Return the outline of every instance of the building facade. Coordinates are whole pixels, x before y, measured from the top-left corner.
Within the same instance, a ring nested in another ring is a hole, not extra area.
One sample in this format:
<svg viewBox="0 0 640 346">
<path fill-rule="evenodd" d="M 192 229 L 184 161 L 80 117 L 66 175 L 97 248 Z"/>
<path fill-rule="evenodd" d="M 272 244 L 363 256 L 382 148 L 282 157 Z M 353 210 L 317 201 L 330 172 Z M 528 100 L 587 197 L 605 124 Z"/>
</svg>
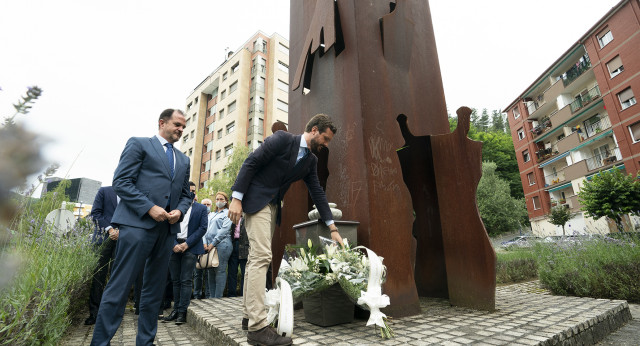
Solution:
<svg viewBox="0 0 640 346">
<path fill-rule="evenodd" d="M 190 180 L 200 187 L 208 180 L 223 174 L 228 158 L 236 146 L 248 146 L 252 149 L 257 148 L 267 136 L 271 135 L 271 125 L 278 121 L 288 124 L 288 85 L 289 42 L 277 33 L 270 36 L 258 31 L 237 50 L 226 54 L 226 60 L 200 83 L 187 98 L 185 110 L 186 126 L 180 144 L 180 150 L 191 159 Z"/>
<path fill-rule="evenodd" d="M 584 181 L 602 170 L 619 169 L 635 174 L 640 170 L 640 106 L 635 104 L 640 91 L 640 0 L 622 0 L 615 6 L 557 60 L 516 99 L 505 108 L 508 118 L 522 182 L 529 216 L 534 234 L 541 235 L 552 235 L 563 234 L 560 228 L 548 222 L 548 216 L 552 207 L 561 204 L 577 214 L 570 222 L 570 231 L 597 233 L 609 232 L 611 225 L 603 218 L 597 221 L 585 216 L 577 196 Z"/>
</svg>

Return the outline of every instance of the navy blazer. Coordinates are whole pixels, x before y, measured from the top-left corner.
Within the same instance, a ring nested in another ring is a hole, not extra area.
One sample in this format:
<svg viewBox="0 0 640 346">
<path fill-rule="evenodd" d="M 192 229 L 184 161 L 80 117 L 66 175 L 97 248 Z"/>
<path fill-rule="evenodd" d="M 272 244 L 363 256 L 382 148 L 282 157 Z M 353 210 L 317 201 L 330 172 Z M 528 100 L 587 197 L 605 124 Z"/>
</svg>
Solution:
<svg viewBox="0 0 640 346">
<path fill-rule="evenodd" d="M 175 157 L 174 179 L 171 178 L 169 163 L 164 149 L 159 140 L 154 136 L 149 138 L 143 137 L 133 137 L 129 139 L 121 155 L 120 160 L 113 179 L 113 188 L 121 199 L 113 216 L 112 223 L 146 229 L 153 229 L 157 223 L 147 212 L 155 205 L 165 208 L 170 197 L 170 210 L 178 209 L 182 213 L 179 222 L 170 225 L 170 232 L 175 235 L 181 230 L 179 225 L 192 202 L 189 186 L 189 174 L 190 166 L 189 159 L 179 150 L 174 149 Z"/>
<path fill-rule="evenodd" d="M 200 203 L 194 202 L 191 207 L 191 211 L 188 226 L 188 231 L 186 241 L 188 247 L 187 251 L 197 255 L 205 253 L 204 247 L 202 239 L 208 228 L 208 208 Z M 174 242 L 174 246 L 178 244 L 177 239 Z"/>
<path fill-rule="evenodd" d="M 314 154 L 306 155 L 296 166 L 296 162 L 302 135 L 296 135 L 283 131 L 278 131 L 266 138 L 263 144 L 253 151 L 244 162 L 233 185 L 231 190 L 244 193 L 242 204 L 244 213 L 256 213 L 273 200 L 279 205 L 290 185 L 294 182 L 303 179 L 308 189 L 312 199 L 317 207 L 322 220 L 328 221 L 333 219 L 325 194 L 319 182 L 317 174 L 317 158 Z M 281 219 L 279 213 L 277 219 Z"/>
<path fill-rule="evenodd" d="M 107 232 L 105 232 L 105 228 L 110 226 L 115 228 L 115 226 L 111 223 L 114 212 L 117 206 L 117 196 L 112 186 L 106 186 L 99 189 L 93 203 L 90 215 L 95 225 L 92 241 L 99 246 L 107 238 Z"/>
</svg>

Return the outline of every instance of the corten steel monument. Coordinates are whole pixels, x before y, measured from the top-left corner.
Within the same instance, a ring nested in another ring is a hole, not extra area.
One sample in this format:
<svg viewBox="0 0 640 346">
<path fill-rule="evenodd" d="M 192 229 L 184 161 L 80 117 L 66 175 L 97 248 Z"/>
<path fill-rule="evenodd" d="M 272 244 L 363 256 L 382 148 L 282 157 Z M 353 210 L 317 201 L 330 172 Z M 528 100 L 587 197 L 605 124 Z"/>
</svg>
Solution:
<svg viewBox="0 0 640 346">
<path fill-rule="evenodd" d="M 395 118 L 399 114 L 409 115 L 413 132 L 423 135 L 449 134 L 449 126 L 428 0 L 398 0 L 396 4 L 382 1 L 326 0 L 306 1 L 291 0 L 289 130 L 295 133 L 302 132 L 307 121 L 318 112 L 331 115 L 339 129 L 328 149 L 317 154 L 319 175 L 330 202 L 336 202 L 343 213 L 343 219 L 359 221 L 358 243 L 369 247 L 384 258 L 388 271 L 383 290 L 390 297 L 391 305 L 384 311 L 394 317 L 414 315 L 420 312 L 418 295 L 448 297 L 446 250 L 437 195 L 448 191 L 448 186 L 436 187 L 438 176 L 433 174 L 416 177 L 427 191 L 425 199 L 414 201 L 403 179 L 403 171 L 396 150 L 403 146 L 404 140 Z M 273 258 L 282 258 L 285 244 L 296 243 L 292 225 L 303 221 L 311 206 L 306 188 L 301 181 L 292 185 L 284 200 L 284 211 L 280 228 L 273 237 Z M 279 261 L 274 261 L 274 273 L 278 270 Z M 436 160 L 429 157 L 422 159 L 432 163 Z M 455 212 L 466 213 L 460 207 Z"/>
</svg>

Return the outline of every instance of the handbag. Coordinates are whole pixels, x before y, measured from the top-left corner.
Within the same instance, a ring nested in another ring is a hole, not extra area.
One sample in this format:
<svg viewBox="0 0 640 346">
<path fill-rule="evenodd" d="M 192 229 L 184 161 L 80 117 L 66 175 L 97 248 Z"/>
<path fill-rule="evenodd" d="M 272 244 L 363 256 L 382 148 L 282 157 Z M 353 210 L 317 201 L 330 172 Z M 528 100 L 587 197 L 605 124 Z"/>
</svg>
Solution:
<svg viewBox="0 0 640 346">
<path fill-rule="evenodd" d="M 217 249 L 218 248 L 214 247 L 209 252 L 204 254 L 198 255 L 198 258 L 196 262 L 196 269 L 202 269 L 218 267 L 219 265 L 219 261 Z"/>
</svg>

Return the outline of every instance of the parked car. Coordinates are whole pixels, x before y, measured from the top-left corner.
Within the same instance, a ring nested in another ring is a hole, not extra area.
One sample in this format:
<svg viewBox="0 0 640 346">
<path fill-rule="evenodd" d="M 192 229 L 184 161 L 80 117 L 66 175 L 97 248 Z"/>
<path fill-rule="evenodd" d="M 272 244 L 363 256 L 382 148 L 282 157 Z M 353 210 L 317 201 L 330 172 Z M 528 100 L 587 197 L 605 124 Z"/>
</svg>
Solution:
<svg viewBox="0 0 640 346">
<path fill-rule="evenodd" d="M 518 236 L 514 238 L 501 243 L 501 247 L 506 248 L 504 249 L 515 248 L 524 248 L 531 247 L 533 244 L 537 239 L 537 237 L 531 236 Z"/>
</svg>

